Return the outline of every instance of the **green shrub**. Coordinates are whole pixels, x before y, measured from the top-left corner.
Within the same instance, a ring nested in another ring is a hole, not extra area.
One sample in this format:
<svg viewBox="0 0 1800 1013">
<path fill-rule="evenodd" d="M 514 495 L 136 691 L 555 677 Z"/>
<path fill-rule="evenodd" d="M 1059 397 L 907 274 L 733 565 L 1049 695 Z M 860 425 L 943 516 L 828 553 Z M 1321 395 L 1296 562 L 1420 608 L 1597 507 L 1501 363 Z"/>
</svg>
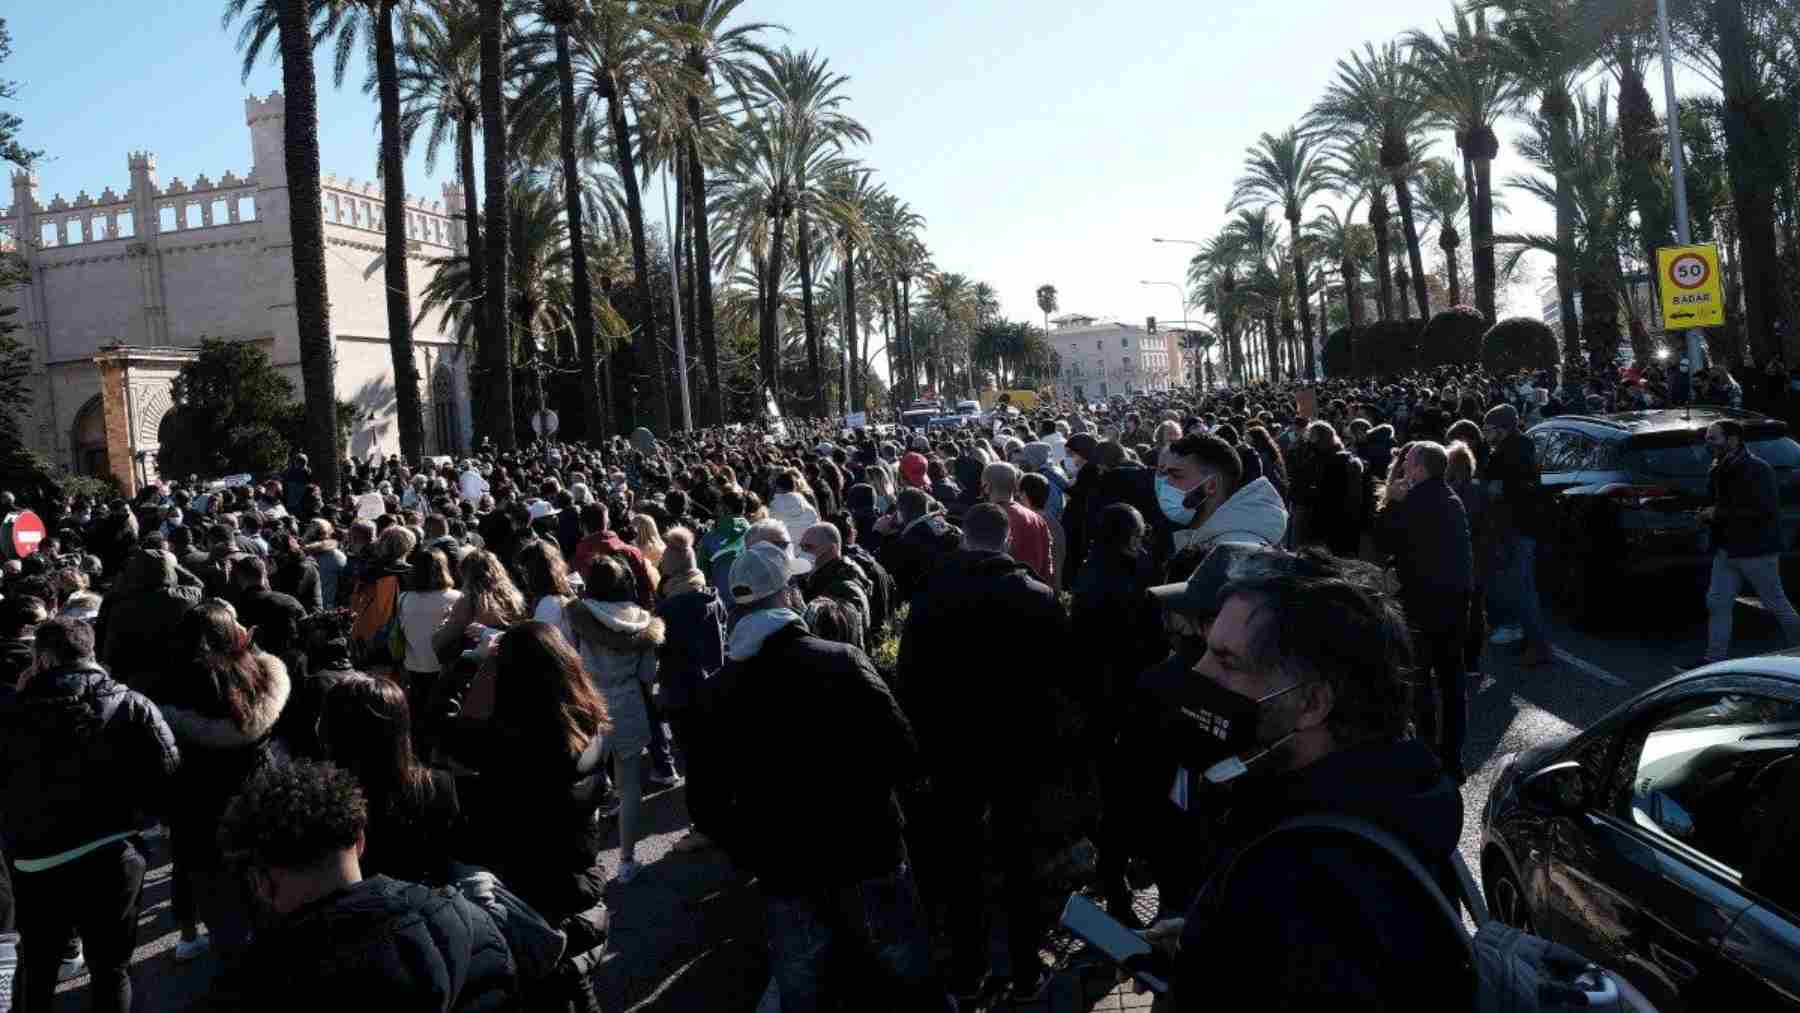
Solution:
<svg viewBox="0 0 1800 1013">
<path fill-rule="evenodd" d="M 1419 341 L 1419 364 L 1425 368 L 1447 365 L 1464 365 L 1474 363 L 1480 357 L 1483 337 L 1488 328 L 1487 322 L 1477 309 L 1466 306 L 1457 306 L 1434 315 L 1426 325 Z"/>
<path fill-rule="evenodd" d="M 1481 362 L 1487 370 L 1494 373 L 1512 373 L 1522 369 L 1547 369 L 1556 367 L 1558 351 L 1555 334 L 1549 326 L 1536 319 L 1525 317 L 1515 317 L 1501 321 L 1488 331 L 1482 341 Z"/>
</svg>

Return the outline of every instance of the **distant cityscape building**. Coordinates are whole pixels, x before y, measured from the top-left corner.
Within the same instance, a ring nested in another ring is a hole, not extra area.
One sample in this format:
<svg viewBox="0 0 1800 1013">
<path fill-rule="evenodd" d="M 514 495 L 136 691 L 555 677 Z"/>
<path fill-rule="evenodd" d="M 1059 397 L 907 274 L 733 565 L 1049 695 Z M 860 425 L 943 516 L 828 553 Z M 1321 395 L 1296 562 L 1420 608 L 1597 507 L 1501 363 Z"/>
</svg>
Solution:
<svg viewBox="0 0 1800 1013">
<path fill-rule="evenodd" d="M 1147 331 L 1143 326 L 1103 320 L 1077 313 L 1051 319 L 1052 328 L 1047 337 L 1061 358 L 1060 387 L 1090 398 L 1147 390 L 1165 390 L 1178 381 L 1179 353 L 1171 351 L 1170 336 Z"/>
<path fill-rule="evenodd" d="M 0 242 L 19 252 L 30 269 L 31 283 L 0 294 L 0 303 L 17 305 L 35 370 L 28 442 L 55 462 L 85 474 L 113 474 L 128 491 L 157 476 L 155 457 L 171 402 L 170 383 L 205 337 L 259 343 L 300 392 L 299 352 L 283 132 L 284 98 L 274 93 L 244 101 L 253 162 L 248 174 L 158 181 L 156 154 L 131 152 L 128 189 L 40 200 L 36 175 L 14 172 L 11 207 L 0 211 Z M 386 313 L 382 191 L 378 183 L 322 177 L 330 331 L 335 343 L 337 398 L 358 408 L 348 450 L 355 456 L 398 451 L 394 379 Z M 413 334 L 428 453 L 457 453 L 469 443 L 468 373 L 463 353 L 440 315 L 419 322 Z M 408 197 L 406 214 L 412 313 L 433 277 L 429 260 L 464 250 L 461 188 L 446 184 L 442 203 Z"/>
</svg>

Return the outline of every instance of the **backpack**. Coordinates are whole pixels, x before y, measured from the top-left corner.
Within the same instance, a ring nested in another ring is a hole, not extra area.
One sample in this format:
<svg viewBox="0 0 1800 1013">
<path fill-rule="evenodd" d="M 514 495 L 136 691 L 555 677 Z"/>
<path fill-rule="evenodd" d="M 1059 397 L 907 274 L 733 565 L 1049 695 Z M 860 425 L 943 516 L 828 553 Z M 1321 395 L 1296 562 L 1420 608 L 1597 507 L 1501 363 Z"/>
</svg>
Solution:
<svg viewBox="0 0 1800 1013">
<path fill-rule="evenodd" d="M 868 633 L 871 638 L 887 626 L 897 605 L 897 591 L 892 575 L 869 553 L 857 546 L 848 555 L 862 568 L 871 585 L 869 597 L 870 611 Z"/>
<path fill-rule="evenodd" d="M 1622 1008 L 1620 984 L 1606 971 L 1567 947 L 1521 931 L 1492 919 L 1460 854 L 1452 855 L 1461 900 L 1478 926 L 1471 938 L 1456 904 L 1403 842 L 1373 823 L 1341 814 L 1320 812 L 1287 819 L 1240 851 L 1223 874 L 1226 881 L 1243 856 L 1279 834 L 1304 833 L 1349 835 L 1384 853 L 1406 871 L 1444 917 L 1444 932 L 1455 934 L 1466 952 L 1472 990 L 1468 1009 L 1474 1013 L 1558 1013 L 1576 1010 Z"/>
</svg>

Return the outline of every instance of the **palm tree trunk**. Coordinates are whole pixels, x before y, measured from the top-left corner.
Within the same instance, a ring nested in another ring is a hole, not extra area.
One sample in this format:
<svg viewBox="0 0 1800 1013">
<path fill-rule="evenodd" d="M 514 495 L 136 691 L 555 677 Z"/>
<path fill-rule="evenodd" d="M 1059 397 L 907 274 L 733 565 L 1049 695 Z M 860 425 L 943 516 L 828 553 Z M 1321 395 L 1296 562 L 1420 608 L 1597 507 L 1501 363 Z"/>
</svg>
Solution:
<svg viewBox="0 0 1800 1013">
<path fill-rule="evenodd" d="M 1496 296 L 1497 280 L 1497 266 L 1493 240 L 1494 217 L 1491 184 L 1491 157 L 1477 157 L 1474 161 L 1476 185 L 1476 195 L 1472 205 L 1471 226 L 1472 253 L 1476 306 L 1490 327 L 1496 322 L 1497 306 Z M 1477 154 L 1485 154 L 1485 148 Z"/>
<path fill-rule="evenodd" d="M 900 281 L 899 300 L 896 312 L 897 320 L 903 333 L 902 343 L 907 385 L 905 399 L 909 402 L 917 400 L 916 386 L 918 367 L 915 350 L 913 346 L 910 310 L 910 276 L 902 275 Z"/>
<path fill-rule="evenodd" d="M 655 326 L 654 303 L 650 285 L 647 243 L 642 202 L 622 90 L 613 78 L 614 68 L 602 68 L 609 81 L 605 94 L 609 123 L 621 186 L 626 196 L 627 222 L 631 238 L 639 319 L 639 326 L 633 343 L 638 376 L 649 383 L 647 395 L 651 429 L 660 434 L 670 430 L 670 412 L 666 392 L 667 386 Z M 635 395 L 631 406 L 635 422 L 639 408 Z"/>
<path fill-rule="evenodd" d="M 581 182 L 575 136 L 577 114 L 570 43 L 566 25 L 559 21 L 554 24 L 560 102 L 559 119 L 560 133 L 559 142 L 564 189 L 565 211 L 570 256 L 573 327 L 581 372 L 583 431 L 589 441 L 597 440 L 604 429 L 604 410 L 599 388 L 593 296 L 587 263 Z"/>
<path fill-rule="evenodd" d="M 1775 323 L 1782 318 L 1781 281 L 1774 220 L 1776 181 L 1789 163 L 1779 147 L 1786 129 L 1756 67 L 1757 49 L 1741 0 L 1717 0 L 1713 8 L 1724 101 L 1722 120 L 1733 205 L 1739 233 L 1744 326 L 1757 358 L 1765 358 L 1779 349 Z"/>
<path fill-rule="evenodd" d="M 1308 281 L 1305 259 L 1301 251 L 1301 234 L 1300 217 L 1297 210 L 1288 216 L 1290 227 L 1290 235 L 1294 237 L 1293 265 L 1296 287 L 1296 302 L 1298 306 L 1304 345 L 1304 366 L 1306 378 L 1310 379 L 1314 376 L 1313 323 L 1309 299 Z M 1324 327 L 1324 319 L 1320 318 L 1321 331 Z"/>
<path fill-rule="evenodd" d="M 400 129 L 400 100 L 393 28 L 393 0 L 385 0 L 374 10 L 375 48 L 381 131 L 381 157 L 384 215 L 384 273 L 387 313 L 401 457 L 414 465 L 423 458 L 424 438 L 418 371 L 414 356 L 408 270 L 408 248 L 406 196 Z"/>
<path fill-rule="evenodd" d="M 687 147 L 688 194 L 692 204 L 693 270 L 697 304 L 694 325 L 711 386 L 710 392 L 716 407 L 716 422 L 722 425 L 727 422 L 725 387 L 720 371 L 716 330 L 714 296 L 711 277 L 712 253 L 710 242 L 710 222 L 706 202 L 706 182 L 704 166 L 699 156 L 697 145 L 690 143 Z M 691 95 L 688 100 L 690 116 L 697 117 L 699 113 L 699 100 Z"/>
<path fill-rule="evenodd" d="M 1393 307 L 1390 269 L 1389 210 L 1384 196 L 1378 193 L 1373 195 L 1368 216 L 1368 223 L 1374 232 L 1377 259 L 1378 317 L 1380 321 L 1391 320 Z"/>
<path fill-rule="evenodd" d="M 1413 215 L 1413 202 L 1408 181 L 1401 176 L 1394 179 L 1395 189 L 1410 266 L 1413 291 L 1421 319 L 1427 319 L 1430 314 L 1420 243 Z"/>
<path fill-rule="evenodd" d="M 846 354 L 850 360 L 849 413 L 866 410 L 866 380 L 863 356 L 863 339 L 859 323 L 856 286 L 854 241 L 846 236 L 844 253 L 845 315 L 845 338 Z"/>
<path fill-rule="evenodd" d="M 502 93 L 504 70 L 503 52 L 504 0 L 480 0 L 481 24 L 481 88 L 486 208 L 484 316 L 487 325 L 480 344 L 481 373 L 478 382 L 487 387 L 489 400 L 485 434 L 501 451 L 513 450 L 517 444 L 512 397 L 511 346 L 508 315 L 509 269 L 509 209 L 507 173 L 506 129 Z"/>
<path fill-rule="evenodd" d="M 811 230 L 804 208 L 797 210 L 796 228 L 797 261 L 801 284 L 802 318 L 811 384 L 814 392 L 813 401 L 814 415 L 822 418 L 830 414 L 821 361 L 820 342 L 813 298 L 811 244 Z"/>
<path fill-rule="evenodd" d="M 1343 274 L 1348 325 L 1353 329 L 1362 327 L 1362 302 L 1360 296 L 1360 266 L 1346 259 L 1341 265 L 1342 276 Z"/>
<path fill-rule="evenodd" d="M 1452 305 L 1461 305 L 1461 295 L 1457 251 L 1460 245 L 1460 238 L 1446 223 L 1440 230 L 1440 247 L 1445 259 L 1450 300 Z"/>
<path fill-rule="evenodd" d="M 1580 358 L 1579 347 L 1580 323 L 1575 304 L 1577 293 L 1574 266 L 1569 256 L 1559 255 L 1556 259 L 1555 278 L 1558 289 L 1564 345 L 1564 360 L 1576 363 Z M 1559 173 L 1556 178 L 1556 231 L 1559 249 L 1572 249 L 1573 239 L 1574 202 L 1572 192 Z"/>
<path fill-rule="evenodd" d="M 480 294 L 483 290 L 484 261 L 474 149 L 474 119 L 460 116 L 457 127 L 459 170 L 463 192 L 463 214 L 465 222 L 465 248 L 471 281 L 477 296 L 476 319 L 484 320 L 485 297 Z M 475 420 L 487 419 L 491 394 L 486 384 L 470 384 L 471 415 Z M 478 355 L 482 342 L 477 338 L 476 349 Z"/>
<path fill-rule="evenodd" d="M 1619 342 L 1618 298 L 1613 286 L 1597 272 L 1581 272 L 1580 293 L 1583 307 L 1582 330 L 1585 341 L 1588 364 L 1595 369 L 1614 356 Z"/>
<path fill-rule="evenodd" d="M 771 250 L 767 263 L 761 331 L 765 359 L 764 380 L 769 389 L 775 392 L 777 404 L 780 404 L 780 346 L 779 313 L 783 256 L 786 244 L 785 228 L 786 216 L 782 211 L 783 195 L 778 192 L 772 199 L 776 209 Z"/>
<path fill-rule="evenodd" d="M 1411 309 L 1409 302 L 1410 296 L 1408 290 L 1410 281 L 1404 261 L 1394 267 L 1394 285 L 1398 298 L 1399 320 L 1404 321 L 1411 317 Z"/>
<path fill-rule="evenodd" d="M 300 440 L 309 452 L 311 468 L 328 504 L 338 496 L 340 465 L 344 456 L 336 413 L 335 364 L 333 341 L 329 330 L 327 280 L 325 270 L 316 84 L 307 4 L 299 0 L 279 0 L 277 12 L 286 112 L 283 125 L 299 358 L 301 366 L 306 428 Z"/>
</svg>

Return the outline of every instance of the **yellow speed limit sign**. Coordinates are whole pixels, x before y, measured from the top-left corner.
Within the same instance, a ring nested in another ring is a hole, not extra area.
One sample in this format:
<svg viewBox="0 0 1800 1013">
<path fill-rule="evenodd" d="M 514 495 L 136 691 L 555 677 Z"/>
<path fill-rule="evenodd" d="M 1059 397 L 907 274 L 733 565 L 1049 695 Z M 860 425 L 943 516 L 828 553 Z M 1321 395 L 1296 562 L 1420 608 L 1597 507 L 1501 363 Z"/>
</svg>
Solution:
<svg viewBox="0 0 1800 1013">
<path fill-rule="evenodd" d="M 1688 245 L 1659 248 L 1656 252 L 1660 284 L 1662 311 L 1665 327 L 1670 330 L 1724 325 L 1724 305 L 1717 249 L 1712 245 Z"/>
</svg>

